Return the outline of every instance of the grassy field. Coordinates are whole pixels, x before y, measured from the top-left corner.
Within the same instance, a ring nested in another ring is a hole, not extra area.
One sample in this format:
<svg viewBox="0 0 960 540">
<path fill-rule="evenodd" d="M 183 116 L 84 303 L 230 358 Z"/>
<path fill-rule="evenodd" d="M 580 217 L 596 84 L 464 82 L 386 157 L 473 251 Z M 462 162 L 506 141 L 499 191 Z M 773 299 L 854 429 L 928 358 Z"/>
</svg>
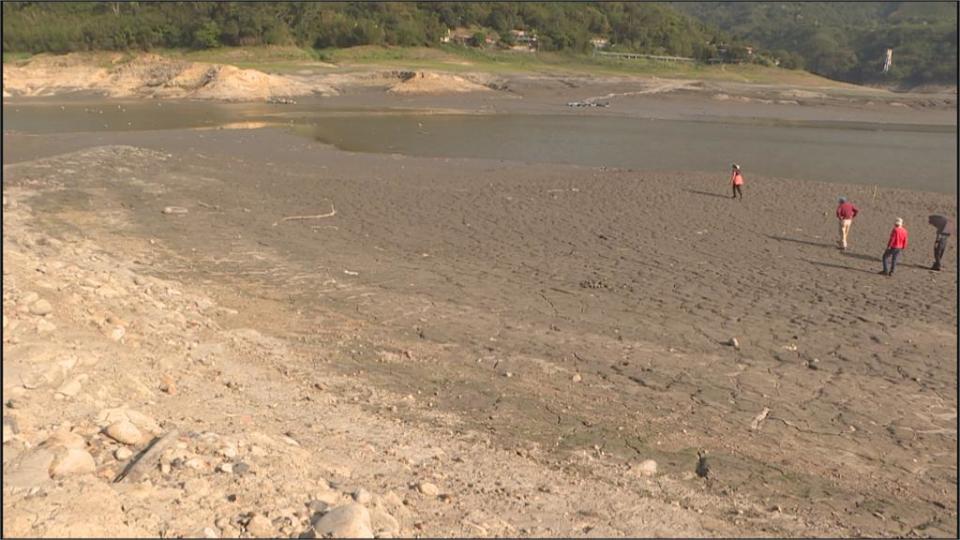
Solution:
<svg viewBox="0 0 960 540">
<path fill-rule="evenodd" d="M 850 86 L 802 71 L 788 70 L 757 65 L 715 65 L 667 63 L 648 60 L 622 60 L 594 56 L 544 52 L 534 53 L 483 50 L 453 46 L 437 48 L 389 48 L 364 46 L 346 49 L 319 50 L 316 54 L 320 59 L 344 67 L 357 66 L 420 69 L 455 72 L 462 71 L 500 73 L 523 73 L 625 76 L 634 75 L 732 81 L 763 84 L 784 84 L 810 86 Z"/>
<path fill-rule="evenodd" d="M 266 46 L 262 47 L 219 48 L 195 51 L 169 49 L 151 51 L 163 56 L 196 62 L 219 63 L 277 73 L 288 73 L 307 68 L 346 72 L 379 68 L 452 72 L 477 72 L 509 74 L 529 73 L 548 75 L 645 76 L 740 82 L 744 83 L 826 87 L 855 87 L 848 84 L 830 80 L 806 72 L 753 65 L 713 65 L 668 63 L 649 60 L 625 60 L 594 56 L 544 52 L 538 53 L 486 50 L 455 46 L 402 48 L 396 47 L 362 46 L 353 48 L 316 50 L 293 47 Z M 3 63 L 17 62 L 30 58 L 28 53 L 3 53 Z M 96 58 L 111 56 L 116 53 L 91 53 Z M 126 53 L 124 59 L 132 58 L 132 54 Z"/>
</svg>

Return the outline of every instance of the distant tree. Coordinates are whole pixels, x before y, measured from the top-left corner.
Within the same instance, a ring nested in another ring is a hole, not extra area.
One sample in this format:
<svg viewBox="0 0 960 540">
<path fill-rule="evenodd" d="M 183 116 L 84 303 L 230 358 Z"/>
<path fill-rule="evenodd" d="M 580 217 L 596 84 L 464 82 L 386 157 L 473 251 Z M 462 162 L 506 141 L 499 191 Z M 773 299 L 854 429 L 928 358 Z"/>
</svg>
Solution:
<svg viewBox="0 0 960 540">
<path fill-rule="evenodd" d="M 481 47 L 485 46 L 487 35 L 483 31 L 474 32 L 470 39 L 470 44 L 475 47 Z"/>
<path fill-rule="evenodd" d="M 193 32 L 192 46 L 200 49 L 215 48 L 220 46 L 219 36 L 220 32 L 219 26 L 213 21 L 208 20 L 200 24 Z"/>
</svg>

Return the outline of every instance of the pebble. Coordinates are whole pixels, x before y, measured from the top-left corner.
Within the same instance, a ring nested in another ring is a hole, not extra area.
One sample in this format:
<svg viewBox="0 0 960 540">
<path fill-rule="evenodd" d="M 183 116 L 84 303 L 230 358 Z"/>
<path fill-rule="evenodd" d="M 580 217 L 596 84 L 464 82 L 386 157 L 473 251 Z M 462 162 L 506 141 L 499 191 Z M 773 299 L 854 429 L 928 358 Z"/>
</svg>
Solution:
<svg viewBox="0 0 960 540">
<path fill-rule="evenodd" d="M 250 471 L 250 467 L 247 463 L 243 462 L 238 463 L 234 464 L 233 469 L 234 474 L 243 475 Z"/>
<path fill-rule="evenodd" d="M 163 208 L 162 213 L 165 214 L 185 214 L 189 211 L 186 208 L 173 206 L 168 206 Z"/>
<path fill-rule="evenodd" d="M 161 379 L 160 390 L 170 395 L 176 395 L 177 391 L 175 380 L 171 376 L 167 375 L 163 375 Z"/>
<path fill-rule="evenodd" d="M 356 503 L 351 503 L 334 508 L 313 523 L 313 532 L 315 537 L 322 538 L 326 537 L 347 538 L 373 538 L 370 516 L 369 512 L 363 505 Z"/>
<path fill-rule="evenodd" d="M 118 326 L 111 330 L 109 336 L 113 341 L 120 341 L 124 337 L 125 333 L 125 328 L 121 326 Z"/>
<path fill-rule="evenodd" d="M 641 476 L 655 476 L 657 473 L 657 468 L 658 466 L 656 461 L 651 459 L 647 459 L 639 463 L 635 468 L 636 472 Z"/>
<path fill-rule="evenodd" d="M 24 400 L 15 398 L 11 398 L 6 402 L 6 406 L 11 409 L 22 409 L 26 404 Z"/>
<path fill-rule="evenodd" d="M 81 374 L 65 382 L 57 389 L 57 393 L 61 394 L 65 396 L 72 397 L 79 393 L 82 387 L 82 383 L 90 377 L 85 374 Z"/>
<path fill-rule="evenodd" d="M 319 500 L 315 499 L 308 502 L 306 506 L 313 513 L 325 513 L 330 507 L 329 503 Z"/>
<path fill-rule="evenodd" d="M 48 301 L 44 299 L 40 299 L 33 304 L 30 308 L 30 312 L 36 315 L 42 316 L 48 314 L 52 312 L 52 306 Z"/>
<path fill-rule="evenodd" d="M 207 538 L 219 538 L 220 536 L 218 531 L 210 527 L 205 527 L 203 530 L 204 537 Z"/>
<path fill-rule="evenodd" d="M 575 373 L 572 377 L 572 381 L 575 382 L 580 382 L 582 381 L 582 377 L 579 373 Z"/>
<path fill-rule="evenodd" d="M 139 429 L 133 423 L 128 420 L 120 420 L 109 425 L 104 431 L 105 434 L 117 441 L 124 444 L 137 444 L 142 440 L 143 436 Z"/>
<path fill-rule="evenodd" d="M 218 466 L 217 470 L 224 473 L 228 473 L 228 474 L 233 472 L 233 465 L 229 463 L 222 463 Z"/>
<path fill-rule="evenodd" d="M 372 500 L 372 496 L 370 492 L 363 488 L 359 488 L 354 491 L 352 495 L 354 500 L 358 503 L 366 505 Z"/>
<path fill-rule="evenodd" d="M 428 482 L 420 482 L 418 485 L 418 490 L 423 494 L 429 496 L 437 496 L 439 493 L 439 488 L 435 484 Z"/>
<path fill-rule="evenodd" d="M 20 455 L 11 462 L 4 462 L 3 467 L 3 488 L 12 487 L 31 488 L 50 481 L 49 469 L 54 459 L 54 453 L 44 448 L 38 448 Z"/>
<path fill-rule="evenodd" d="M 55 478 L 73 475 L 93 473 L 96 469 L 96 464 L 93 457 L 86 450 L 73 448 L 68 448 L 60 455 L 55 459 L 50 469 L 50 475 Z"/>
<path fill-rule="evenodd" d="M 120 461 L 124 461 L 130 458 L 134 454 L 131 450 L 125 447 L 122 447 L 117 449 L 114 453 L 115 458 Z"/>
<path fill-rule="evenodd" d="M 59 430 L 50 435 L 43 443 L 44 446 L 51 448 L 60 447 L 70 449 L 82 449 L 86 447 L 86 442 L 84 438 L 78 434 L 63 430 Z"/>
<path fill-rule="evenodd" d="M 339 493 L 335 491 L 328 489 L 329 490 L 320 491 L 314 495 L 314 501 L 322 502 L 328 506 L 333 506 L 338 505 L 341 501 L 341 497 Z"/>
<path fill-rule="evenodd" d="M 261 538 L 270 538 L 276 536 L 272 522 L 263 515 L 257 514 L 250 519 L 246 526 L 247 532 L 254 537 Z"/>
<path fill-rule="evenodd" d="M 400 527 L 399 522 L 382 507 L 376 506 L 371 511 L 371 522 L 374 533 L 377 538 L 389 538 L 398 535 L 400 531 Z"/>
<path fill-rule="evenodd" d="M 728 342 L 728 344 L 736 349 L 740 349 L 740 344 L 739 340 L 735 337 L 731 337 Z"/>
<path fill-rule="evenodd" d="M 56 325 L 50 322 L 45 319 L 41 319 L 37 321 L 36 328 L 38 333 L 43 334 L 52 332 L 57 329 Z"/>
<path fill-rule="evenodd" d="M 201 497 L 209 493 L 210 486 L 208 481 L 203 478 L 192 478 L 185 481 L 183 485 L 184 492 L 189 496 L 194 496 Z"/>
</svg>

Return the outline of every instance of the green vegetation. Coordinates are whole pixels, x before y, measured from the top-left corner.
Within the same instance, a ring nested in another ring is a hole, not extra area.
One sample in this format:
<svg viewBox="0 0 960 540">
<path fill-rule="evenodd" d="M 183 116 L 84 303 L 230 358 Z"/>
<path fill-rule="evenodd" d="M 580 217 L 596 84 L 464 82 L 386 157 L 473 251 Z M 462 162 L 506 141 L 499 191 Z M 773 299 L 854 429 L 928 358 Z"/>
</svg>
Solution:
<svg viewBox="0 0 960 540">
<path fill-rule="evenodd" d="M 591 37 L 606 36 L 617 50 L 707 58 L 717 54 L 715 45 L 724 37 L 666 5 L 650 3 L 608 2 L 547 3 L 541 2 L 349 2 L 321 3 L 275 2 L 167 2 L 3 2 L 3 50 L 23 52 L 64 52 L 88 50 L 150 50 L 158 47 L 207 49 L 221 46 L 288 45 L 321 49 L 354 47 L 360 45 L 437 46 L 450 28 L 467 27 L 483 28 L 472 37 L 475 44 L 481 44 L 488 35 L 499 35 L 507 44 L 512 41 L 511 30 L 522 29 L 536 31 L 539 51 L 591 51 Z"/>
<path fill-rule="evenodd" d="M 677 9 L 771 51 L 785 67 L 804 67 L 815 73 L 836 79 L 864 84 L 926 84 L 930 83 L 957 84 L 957 8 L 954 2 L 906 2 L 674 2 Z M 893 64 L 888 73 L 882 73 L 883 57 L 887 48 L 893 48 Z"/>
<path fill-rule="evenodd" d="M 447 55 L 468 57 L 493 69 L 565 65 L 575 70 L 588 64 L 599 70 L 657 72 L 713 72 L 704 66 L 666 67 L 642 62 L 624 63 L 586 56 L 593 50 L 591 38 L 606 37 L 611 51 L 692 57 L 697 59 L 807 69 L 823 76 L 858 83 L 955 84 L 957 73 L 957 21 L 954 3 L 888 2 L 687 2 L 665 3 L 601 2 L 548 3 L 544 2 L 195 2 L 171 1 L 163 2 L 2 2 L 4 61 L 13 53 L 156 50 L 192 50 L 198 59 L 223 57 L 258 46 L 274 46 L 274 63 L 287 65 L 310 60 L 336 61 L 346 55 L 363 62 L 389 62 L 391 54 L 409 61 L 411 52 L 427 46 Z M 536 35 L 537 57 L 509 55 L 503 50 L 518 42 L 514 29 Z M 466 43 L 475 48 L 459 46 L 456 53 L 442 43 L 451 28 L 470 28 Z M 894 49 L 893 67 L 888 73 L 880 73 L 883 52 L 889 47 Z M 241 66 L 262 61 L 256 58 L 223 59 Z"/>
</svg>

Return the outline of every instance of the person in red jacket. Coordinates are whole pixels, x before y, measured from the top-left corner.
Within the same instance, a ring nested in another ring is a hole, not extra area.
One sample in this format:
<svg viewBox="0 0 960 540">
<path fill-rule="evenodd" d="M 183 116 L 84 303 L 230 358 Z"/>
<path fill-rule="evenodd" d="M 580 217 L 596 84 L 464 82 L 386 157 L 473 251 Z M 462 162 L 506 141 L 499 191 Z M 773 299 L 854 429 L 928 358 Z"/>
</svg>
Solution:
<svg viewBox="0 0 960 540">
<path fill-rule="evenodd" d="M 742 192 L 742 185 L 744 184 L 744 180 L 741 171 L 740 166 L 736 164 L 732 164 L 732 168 L 731 183 L 733 191 L 732 198 L 737 198 L 738 193 L 741 201 L 743 197 Z"/>
<path fill-rule="evenodd" d="M 895 267 L 901 256 L 902 250 L 907 248 L 908 240 L 908 232 L 903 226 L 903 219 L 898 217 L 895 222 L 895 226 L 891 232 L 887 248 L 884 253 L 882 259 L 883 269 L 880 273 L 884 275 L 890 276 L 894 273 Z M 888 259 L 890 262 L 888 267 Z"/>
<path fill-rule="evenodd" d="M 858 208 L 844 197 L 840 197 L 839 201 L 839 205 L 836 211 L 836 216 L 839 221 L 839 226 L 840 238 L 838 242 L 838 247 L 842 250 L 846 250 L 848 246 L 848 236 L 853 219 L 858 215 Z"/>
</svg>

